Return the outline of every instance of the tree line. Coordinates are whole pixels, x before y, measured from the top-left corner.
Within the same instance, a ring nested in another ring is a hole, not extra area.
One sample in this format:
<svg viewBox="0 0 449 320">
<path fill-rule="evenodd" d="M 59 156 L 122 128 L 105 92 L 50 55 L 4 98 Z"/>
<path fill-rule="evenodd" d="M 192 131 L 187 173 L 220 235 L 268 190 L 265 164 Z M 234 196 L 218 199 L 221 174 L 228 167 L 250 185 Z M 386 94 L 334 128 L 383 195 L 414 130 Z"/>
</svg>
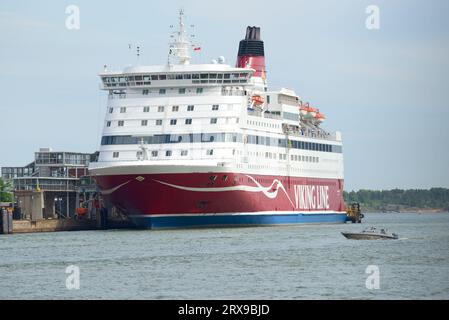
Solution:
<svg viewBox="0 0 449 320">
<path fill-rule="evenodd" d="M 346 203 L 355 202 L 359 202 L 365 209 L 382 210 L 398 210 L 409 208 L 434 209 L 449 210 L 449 189 L 445 188 L 432 188 L 430 189 L 411 189 L 405 190 L 401 189 L 385 190 L 364 190 L 344 192 L 343 196 Z"/>
</svg>

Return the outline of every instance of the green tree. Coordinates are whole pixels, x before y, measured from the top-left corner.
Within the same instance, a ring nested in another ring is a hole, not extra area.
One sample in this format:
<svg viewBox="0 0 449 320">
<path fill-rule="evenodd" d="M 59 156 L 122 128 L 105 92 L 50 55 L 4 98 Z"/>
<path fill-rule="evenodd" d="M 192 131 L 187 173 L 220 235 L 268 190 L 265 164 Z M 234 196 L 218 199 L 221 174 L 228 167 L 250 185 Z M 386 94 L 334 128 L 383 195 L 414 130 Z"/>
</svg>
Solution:
<svg viewBox="0 0 449 320">
<path fill-rule="evenodd" d="M 1 177 L 0 179 L 0 202 L 11 202 L 12 200 L 12 186 L 10 182 L 5 182 Z"/>
</svg>

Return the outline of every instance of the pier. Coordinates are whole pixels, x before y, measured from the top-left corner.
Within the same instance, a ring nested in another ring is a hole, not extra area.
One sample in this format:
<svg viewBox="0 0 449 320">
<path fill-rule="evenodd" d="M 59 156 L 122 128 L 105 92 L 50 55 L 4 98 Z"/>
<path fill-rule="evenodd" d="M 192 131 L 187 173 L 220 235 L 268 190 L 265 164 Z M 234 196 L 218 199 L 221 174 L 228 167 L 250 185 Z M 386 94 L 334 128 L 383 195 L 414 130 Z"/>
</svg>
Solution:
<svg viewBox="0 0 449 320">
<path fill-rule="evenodd" d="M 11 187 L 12 198 L 10 202 L 0 202 L 0 234 L 39 232 L 92 230 L 100 230 L 132 227 L 130 221 L 114 207 L 103 201 L 102 197 L 88 171 L 89 161 L 94 161 L 97 153 L 56 152 L 48 148 L 41 148 L 35 155 L 34 161 L 23 167 L 1 167 L 2 179 L 7 182 Z"/>
</svg>

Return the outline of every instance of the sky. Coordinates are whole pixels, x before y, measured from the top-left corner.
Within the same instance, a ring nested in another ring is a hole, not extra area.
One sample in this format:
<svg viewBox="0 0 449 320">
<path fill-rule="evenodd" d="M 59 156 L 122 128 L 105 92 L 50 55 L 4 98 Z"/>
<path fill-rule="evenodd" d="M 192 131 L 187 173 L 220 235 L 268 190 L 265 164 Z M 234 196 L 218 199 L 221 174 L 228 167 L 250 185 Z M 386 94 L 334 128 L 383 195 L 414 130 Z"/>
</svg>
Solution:
<svg viewBox="0 0 449 320">
<path fill-rule="evenodd" d="M 449 18 L 449 1 L 383 0 L 294 0 L 162 1 L 39 1 L 1 0 L 0 5 L 0 166 L 21 166 L 33 161 L 34 152 L 43 146 L 63 151 L 93 152 L 98 149 L 106 106 L 106 93 L 99 90 L 99 74 L 106 63 L 112 70 L 136 63 L 135 51 L 129 50 L 128 44 L 141 47 L 140 64 L 158 65 L 166 63 L 171 24 L 177 23 L 177 9 L 184 8 L 188 25 L 194 24 L 193 32 L 202 50 L 194 54 L 192 63 L 207 63 L 219 56 L 224 56 L 229 64 L 234 65 L 239 41 L 244 38 L 247 25 L 261 26 L 261 36 L 265 43 L 268 82 L 271 89 L 289 88 L 318 108 L 328 117 L 323 128 L 342 131 L 346 190 L 373 189 L 449 187 Z M 80 11 L 80 28 L 69 30 L 66 26 L 66 7 L 75 4 Z M 368 29 L 365 24 L 370 15 L 365 9 L 374 4 L 379 10 L 379 29 Z"/>
</svg>

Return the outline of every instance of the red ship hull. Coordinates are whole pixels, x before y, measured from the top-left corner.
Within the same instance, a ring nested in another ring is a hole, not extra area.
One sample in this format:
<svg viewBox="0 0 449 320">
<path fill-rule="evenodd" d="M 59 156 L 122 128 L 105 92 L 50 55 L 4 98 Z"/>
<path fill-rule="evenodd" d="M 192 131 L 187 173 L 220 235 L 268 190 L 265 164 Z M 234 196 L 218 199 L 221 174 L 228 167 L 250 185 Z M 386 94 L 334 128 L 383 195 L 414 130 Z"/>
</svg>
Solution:
<svg viewBox="0 0 449 320">
<path fill-rule="evenodd" d="M 249 175 L 238 173 L 221 173 L 180 173 L 107 175 L 95 177 L 99 187 L 102 191 L 105 198 L 128 215 L 135 221 L 139 221 L 143 218 L 154 218 L 148 227 L 155 227 L 155 218 L 209 216 L 235 216 L 229 224 L 267 224 L 305 222 L 309 221 L 298 221 L 298 215 L 314 217 L 310 222 L 319 222 L 316 218 L 320 216 L 324 218 L 323 222 L 344 222 L 345 210 L 342 194 L 343 181 L 336 179 L 327 179 L 267 176 L 263 175 Z M 265 219 L 235 220 L 237 216 L 243 217 L 250 215 L 255 217 L 264 215 Z M 274 217 L 280 218 L 284 216 L 296 216 L 296 219 L 267 219 Z M 173 227 L 178 227 L 176 221 L 181 219 L 173 219 L 174 223 Z M 191 218 L 191 226 L 197 225 Z M 215 224 L 212 220 L 206 225 Z M 218 224 L 225 224 L 220 220 Z M 331 216 L 335 218 L 328 221 Z"/>
</svg>

